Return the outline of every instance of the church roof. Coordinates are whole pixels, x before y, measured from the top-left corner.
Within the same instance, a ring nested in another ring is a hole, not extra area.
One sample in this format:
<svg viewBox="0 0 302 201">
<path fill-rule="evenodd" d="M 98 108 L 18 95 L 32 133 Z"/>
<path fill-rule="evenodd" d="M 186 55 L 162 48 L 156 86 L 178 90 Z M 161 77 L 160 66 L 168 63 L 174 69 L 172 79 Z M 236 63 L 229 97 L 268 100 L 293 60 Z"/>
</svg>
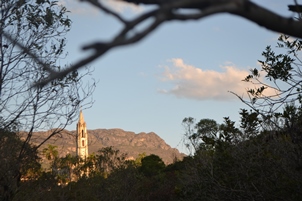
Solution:
<svg viewBox="0 0 302 201">
<path fill-rule="evenodd" d="M 79 116 L 79 123 L 85 123 L 82 111 L 81 109 Z"/>
</svg>

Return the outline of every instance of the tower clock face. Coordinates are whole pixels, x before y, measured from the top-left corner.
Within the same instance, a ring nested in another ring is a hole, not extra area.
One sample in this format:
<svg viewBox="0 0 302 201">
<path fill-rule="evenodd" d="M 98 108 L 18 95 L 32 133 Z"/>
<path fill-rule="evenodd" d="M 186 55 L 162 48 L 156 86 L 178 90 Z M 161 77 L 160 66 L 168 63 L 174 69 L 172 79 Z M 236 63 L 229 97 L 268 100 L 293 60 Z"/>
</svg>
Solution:
<svg viewBox="0 0 302 201">
<path fill-rule="evenodd" d="M 82 155 L 85 156 L 85 150 L 82 150 Z"/>
</svg>

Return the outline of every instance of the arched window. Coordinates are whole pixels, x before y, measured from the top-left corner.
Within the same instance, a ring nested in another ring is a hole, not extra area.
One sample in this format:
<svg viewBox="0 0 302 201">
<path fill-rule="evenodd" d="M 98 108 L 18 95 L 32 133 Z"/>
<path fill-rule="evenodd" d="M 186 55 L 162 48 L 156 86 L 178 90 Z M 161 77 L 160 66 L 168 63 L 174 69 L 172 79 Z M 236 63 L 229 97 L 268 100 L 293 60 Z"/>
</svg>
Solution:
<svg viewBox="0 0 302 201">
<path fill-rule="evenodd" d="M 82 142 L 82 146 L 85 146 L 85 143 L 83 139 Z"/>
<path fill-rule="evenodd" d="M 83 128 L 81 134 L 82 132 L 82 138 L 84 138 L 84 131 Z"/>
</svg>

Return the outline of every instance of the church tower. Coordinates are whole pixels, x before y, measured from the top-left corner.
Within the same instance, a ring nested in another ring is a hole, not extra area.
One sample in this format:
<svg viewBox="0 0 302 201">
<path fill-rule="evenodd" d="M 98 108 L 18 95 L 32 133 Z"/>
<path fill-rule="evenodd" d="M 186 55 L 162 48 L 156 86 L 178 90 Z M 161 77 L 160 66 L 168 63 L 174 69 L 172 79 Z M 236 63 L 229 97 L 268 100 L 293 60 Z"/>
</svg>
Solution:
<svg viewBox="0 0 302 201">
<path fill-rule="evenodd" d="M 85 160 L 88 156 L 88 136 L 86 127 L 86 123 L 84 120 L 83 113 L 82 115 L 82 110 L 80 111 L 79 120 L 77 124 L 77 128 L 76 143 L 76 155 Z"/>
</svg>

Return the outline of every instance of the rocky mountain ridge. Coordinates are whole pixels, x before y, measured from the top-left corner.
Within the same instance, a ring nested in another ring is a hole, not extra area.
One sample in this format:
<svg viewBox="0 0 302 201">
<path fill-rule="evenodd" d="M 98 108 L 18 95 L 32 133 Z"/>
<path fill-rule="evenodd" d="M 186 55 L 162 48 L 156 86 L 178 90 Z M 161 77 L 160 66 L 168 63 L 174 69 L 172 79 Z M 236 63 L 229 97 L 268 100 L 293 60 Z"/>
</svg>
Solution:
<svg viewBox="0 0 302 201">
<path fill-rule="evenodd" d="M 96 129 L 94 130 L 87 130 L 88 134 L 88 141 L 89 149 L 88 147 L 89 154 L 93 153 L 97 153 L 98 150 L 102 148 L 111 146 L 123 153 L 127 154 L 128 158 L 132 158 L 135 159 L 139 154 L 144 153 L 147 155 L 151 154 L 155 154 L 161 157 L 166 164 L 172 163 L 176 159 L 180 160 L 185 156 L 176 149 L 171 147 L 161 138 L 157 134 L 153 132 L 147 133 L 142 132 L 137 134 L 133 132 L 129 131 L 125 131 L 121 129 Z M 76 146 L 76 131 L 72 131 L 64 130 L 60 134 L 55 136 L 45 143 L 40 149 L 42 150 L 49 144 L 58 146 L 58 150 L 60 154 L 60 156 L 64 156 L 69 153 L 75 156 Z M 34 144 L 40 143 L 44 137 L 49 133 L 47 132 L 38 132 L 34 133 L 33 140 Z"/>
</svg>

